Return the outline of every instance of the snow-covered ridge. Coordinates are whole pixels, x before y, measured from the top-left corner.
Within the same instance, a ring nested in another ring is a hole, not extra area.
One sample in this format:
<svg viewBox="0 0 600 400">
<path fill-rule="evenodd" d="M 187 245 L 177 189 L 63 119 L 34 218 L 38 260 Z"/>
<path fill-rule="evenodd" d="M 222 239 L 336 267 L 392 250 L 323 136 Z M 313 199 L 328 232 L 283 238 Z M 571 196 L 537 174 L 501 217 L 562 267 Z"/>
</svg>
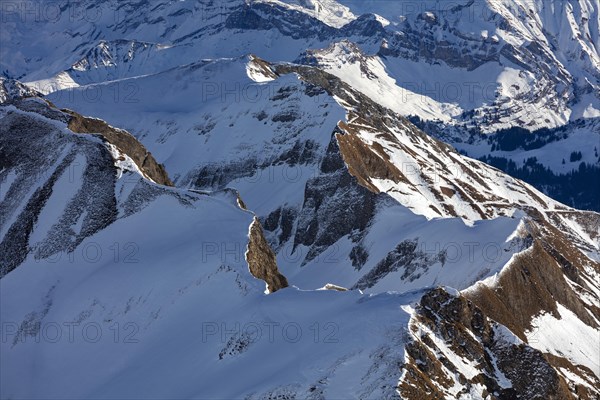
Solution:
<svg viewBox="0 0 600 400">
<path fill-rule="evenodd" d="M 364 53 L 376 55 L 373 74 L 381 81 L 379 91 L 391 87 L 390 98 L 399 90 L 409 97 L 394 109 L 404 114 L 414 113 L 426 119 L 453 119 L 456 123 L 475 124 L 487 130 L 516 126 L 534 128 L 562 126 L 569 121 L 600 116 L 600 59 L 598 55 L 598 6 L 591 0 L 545 2 L 497 1 L 480 0 L 453 7 L 434 1 L 408 2 L 305 1 L 240 1 L 212 4 L 188 2 L 160 2 L 152 10 L 163 13 L 164 18 L 150 19 L 144 17 L 144 11 L 127 1 L 118 7 L 109 2 L 89 6 L 102 16 L 101 20 L 76 19 L 67 26 L 64 18 L 54 21 L 39 21 L 40 28 L 48 32 L 40 38 L 23 23 L 5 34 L 16 42 L 39 38 L 53 51 L 37 59 L 23 53 L 30 50 L 4 46 L 6 69 L 10 76 L 18 76 L 16 70 L 28 71 L 26 79 L 45 92 L 78 84 L 110 80 L 156 72 L 191 62 L 190 55 L 201 58 L 235 57 L 250 51 L 268 59 L 291 61 L 308 49 L 326 48 L 345 38 L 357 43 Z M 422 97 L 421 105 L 414 107 L 414 97 Z M 7 19 L 6 30 L 15 22 Z M 354 85 L 361 80 L 354 74 Z M 117 21 L 108 21 L 116 14 Z M 385 66 L 385 72 L 376 63 Z"/>
<path fill-rule="evenodd" d="M 202 202 L 207 196 L 158 185 L 144 178 L 144 174 L 130 157 L 108 141 L 98 136 L 76 134 L 67 128 L 68 116 L 35 99 L 25 99 L 3 107 L 2 119 L 3 149 L 11 149 L 11 164 L 2 169 L 3 192 L 2 207 L 4 220 L 0 245 L 9 257 L 3 259 L 1 271 L 3 276 L 28 260 L 50 258 L 63 252 L 70 252 L 90 236 L 109 227 L 119 219 L 128 217 L 148 207 L 154 199 L 161 197 L 174 199 L 193 208 L 195 202 Z M 26 150 L 18 146 L 19 138 L 28 135 L 30 158 L 25 154 Z M 15 239 L 15 230 L 22 230 L 23 235 Z M 235 198 L 228 207 L 238 208 Z M 79 227 L 72 231 L 69 223 Z M 240 215 L 248 215 L 247 211 L 240 210 Z M 33 221 L 33 226 L 26 226 L 27 221 Z M 253 222 L 249 216 L 247 227 Z M 94 202 L 90 202 L 90 196 L 94 196 Z M 27 165 L 25 169 L 14 168 Z"/>
<path fill-rule="evenodd" d="M 600 384 L 593 342 L 582 341 L 590 357 L 579 356 L 577 346 L 545 333 L 536 338 L 536 327 L 559 323 L 565 332 L 583 331 L 593 336 L 600 330 L 600 214 L 575 210 L 425 134 L 403 117 L 411 113 L 461 132 L 483 122 L 483 131 L 506 126 L 553 126 L 598 112 L 596 9 L 594 1 L 479 1 L 442 13 L 440 1 L 415 1 L 277 0 L 212 2 L 208 1 L 128 1 L 78 2 L 75 10 L 101 11 L 99 18 L 2 23 L 1 70 L 10 76 L 21 76 L 59 106 L 91 117 L 82 122 L 86 135 L 73 134 L 72 118 L 37 98 L 13 101 L 39 93 L 13 81 L 0 87 L 0 117 L 0 254 L 0 314 L 5 339 L 0 344 L 0 398 L 42 398 L 386 398 L 483 398 L 488 395 L 559 398 L 597 397 Z M 144 148 L 137 158 L 104 142 L 97 126 L 131 132 Z M 167 169 L 177 188 L 167 188 L 145 180 L 146 147 Z M 491 96 L 447 96 L 446 88 L 476 81 L 490 88 Z M 553 145 L 569 147 L 579 138 L 574 134 Z M 102 330 L 98 342 L 81 333 Z M 483 11 L 487 18 L 468 18 L 470 11 Z M 48 333 L 65 326 L 59 341 Z"/>
<path fill-rule="evenodd" d="M 311 393 L 318 384 L 321 392 L 345 397 L 354 392 L 335 371 L 358 376 L 374 369 L 384 369 L 368 378 L 374 386 L 362 389 L 368 397 L 380 397 L 393 392 L 391 369 L 404 353 L 399 340 L 388 360 L 381 361 L 370 358 L 387 345 L 391 331 L 398 331 L 409 320 L 397 305 L 412 301 L 413 296 L 383 295 L 372 299 L 355 292 L 340 296 L 330 292 L 309 292 L 292 289 L 282 294 L 263 295 L 263 283 L 251 276 L 243 254 L 258 224 L 252 213 L 239 208 L 237 197 L 227 192 L 204 194 L 153 185 L 134 171 L 118 173 L 112 156 L 99 138 L 69 133 L 64 122 L 29 111 L 20 111 L 13 105 L 0 108 L 1 151 L 11 150 L 11 161 L 23 169 L 5 167 L 0 172 L 2 195 L 0 207 L 11 228 L 0 240 L 2 253 L 18 266 L 0 279 L 0 313 L 3 331 L 0 384 L 1 397 L 57 398 L 118 397 L 134 392 L 147 398 L 157 395 L 240 398 L 252 393 Z M 44 354 L 54 359 L 57 369 L 29 368 L 31 354 Z M 309 372 L 308 381 L 298 381 L 296 372 L 280 373 L 292 362 Z M 225 374 L 247 377 L 225 387 L 219 379 Z M 26 225 L 33 221 L 25 239 L 15 233 L 13 227 Z M 48 336 L 49 329 L 71 329 L 66 336 Z M 262 340 L 249 330 L 258 326 L 266 334 Z M 281 354 L 269 363 L 263 362 L 265 353 Z M 313 369 L 314 363 L 331 366 L 331 371 Z M 154 358 L 159 347 L 165 351 L 158 364 Z M 375 310 L 383 313 L 379 322 L 371 320 Z M 201 385 L 189 376 L 196 374 L 207 382 Z M 365 338 L 356 341 L 355 332 L 364 330 Z M 347 367 L 348 359 L 365 368 Z M 20 146 L 22 138 L 27 138 L 28 148 Z M 176 367 L 179 374 L 165 374 Z M 87 376 L 74 382 L 72 376 Z M 258 378 L 270 375 L 268 382 Z M 144 372 L 133 365 L 144 365 Z"/>
<path fill-rule="evenodd" d="M 292 10 L 300 11 L 327 24 L 335 28 L 339 28 L 356 19 L 356 16 L 351 12 L 349 8 L 334 0 L 248 0 L 248 4 L 267 3 L 283 6 Z"/>
<path fill-rule="evenodd" d="M 97 137 L 68 132 L 65 121 L 50 118 L 61 114 L 45 110 L 46 118 L 37 112 L 45 103 L 39 102 L 40 108 L 21 111 L 13 105 L 1 108 L 2 150 L 11 149 L 12 161 L 28 168 L 18 171 L 11 168 L 1 170 L 2 184 L 12 181 L 0 203 L 4 215 L 17 215 L 16 225 L 26 222 L 30 213 L 38 214 L 28 237 L 29 249 L 18 266 L 0 279 L 2 326 L 8 328 L 2 346 L 1 396 L 54 397 L 118 397 L 130 392 L 147 397 L 179 394 L 201 398 L 223 396 L 234 398 L 283 395 L 309 397 L 314 391 L 329 397 L 347 397 L 360 392 L 365 399 L 394 396 L 400 372 L 398 368 L 407 359 L 405 347 L 411 315 L 404 310 L 417 303 L 424 291 L 367 295 L 354 291 L 312 291 L 289 289 L 265 296 L 262 282 L 252 277 L 246 245 L 258 222 L 251 213 L 240 208 L 238 197 L 226 192 L 205 194 L 159 186 L 144 180 L 127 159 L 121 161 L 118 152 L 110 152 Z M 31 355 L 42 354 L 55 360 L 54 368 L 29 368 Z M 27 245 L 6 248 L 6 235 L 0 244 L 13 261 L 20 259 L 11 250 L 28 249 Z M 246 377 L 224 387 L 220 378 L 233 375 Z M 265 364 L 264 354 L 280 354 Z M 18 146 L 24 136 L 28 139 L 28 149 Z M 61 333 L 58 339 L 49 331 L 58 328 Z M 159 362 L 154 358 L 157 350 L 162 353 Z M 72 376 L 87 377 L 73 383 Z M 195 374 L 205 382 L 199 387 Z M 178 374 L 165 373 L 177 367 Z M 24 211 L 9 212 L 22 206 Z"/>
<path fill-rule="evenodd" d="M 276 252 L 279 264 L 292 285 L 315 289 L 329 283 L 371 291 L 416 289 L 440 283 L 462 289 L 501 270 L 513 253 L 522 250 L 518 241 L 505 240 L 514 232 L 523 214 L 518 211 L 534 205 L 545 213 L 545 218 L 560 226 L 588 253 L 598 252 L 597 245 L 581 236 L 580 222 L 571 223 L 574 211 L 548 198 L 531 187 L 479 162 L 462 156 L 451 148 L 425 135 L 400 116 L 378 105 L 347 84 L 315 68 L 287 64 L 273 65 L 256 57 L 242 57 L 237 59 L 206 61 L 135 79 L 141 88 L 139 103 L 119 104 L 118 115 L 110 98 L 92 104 L 84 101 L 83 93 L 75 89 L 71 106 L 85 114 L 95 113 L 116 126 L 123 126 L 136 135 L 168 169 L 177 185 L 204 190 L 231 188 L 239 191 L 248 208 L 256 212 L 264 226 L 266 236 Z M 481 236 L 503 250 L 501 257 L 486 261 Z M 450 269 L 443 261 L 443 250 L 453 250 L 456 237 L 461 257 L 452 259 Z M 360 158 L 371 163 L 366 169 L 352 161 L 350 147 L 365 152 Z M 419 255 L 408 266 L 398 262 L 405 254 Z M 472 261 L 467 243 L 480 243 Z M 56 93 L 49 97 L 59 103 L 69 98 Z M 174 120 L 170 112 L 178 109 L 178 118 Z M 270 79 L 256 79 L 255 73 Z M 349 221 L 340 228 L 339 220 Z"/>
<path fill-rule="evenodd" d="M 417 213 L 430 217 L 462 217 L 466 222 L 495 217 L 499 215 L 512 215 L 516 210 L 534 205 L 538 211 L 565 211 L 569 209 L 540 193 L 529 185 L 509 177 L 499 171 L 480 162 L 458 154 L 453 148 L 424 134 L 408 121 L 390 110 L 383 108 L 341 80 L 328 78 L 328 83 L 324 86 L 347 112 L 346 119 L 337 126 L 347 135 L 338 136 L 339 144 L 348 143 L 347 151 L 342 150 L 346 163 L 369 185 L 388 194 Z M 315 68 L 284 65 L 277 70 L 284 72 L 298 72 L 302 78 L 316 85 L 322 79 L 323 72 Z M 366 152 L 356 151 L 359 143 L 367 148 Z M 377 171 L 376 161 L 381 163 L 385 171 Z M 374 159 L 368 161 L 368 153 Z"/>
</svg>

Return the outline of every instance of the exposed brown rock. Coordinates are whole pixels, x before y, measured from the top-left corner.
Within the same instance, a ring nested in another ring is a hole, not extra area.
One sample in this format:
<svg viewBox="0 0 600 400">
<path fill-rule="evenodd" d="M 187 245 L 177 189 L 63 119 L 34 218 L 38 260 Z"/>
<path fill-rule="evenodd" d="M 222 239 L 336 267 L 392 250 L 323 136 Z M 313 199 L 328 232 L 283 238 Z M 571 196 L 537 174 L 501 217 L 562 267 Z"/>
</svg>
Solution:
<svg viewBox="0 0 600 400">
<path fill-rule="evenodd" d="M 542 312 L 550 312 L 558 317 L 556 303 L 558 302 L 576 314 L 582 321 L 591 326 L 598 327 L 590 313 L 600 319 L 600 310 L 596 307 L 583 303 L 565 279 L 578 280 L 576 276 L 584 272 L 580 251 L 569 244 L 559 232 L 552 232 L 559 237 L 550 237 L 541 233 L 536 224 L 531 224 L 531 228 L 537 236 L 531 249 L 516 256 L 511 264 L 502 271 L 493 287 L 481 284 L 474 290 L 466 292 L 466 296 L 484 310 L 490 317 L 508 327 L 523 340 L 527 340 L 523 332 L 531 328 L 531 319 Z M 587 258 L 586 265 L 591 265 L 598 270 L 600 266 Z M 559 260 L 566 266 L 561 268 Z M 567 267 L 571 272 L 565 273 Z M 569 273 L 574 278 L 568 278 Z"/>
<path fill-rule="evenodd" d="M 336 136 L 341 153 L 351 175 L 353 175 L 361 184 L 374 193 L 380 192 L 371 182 L 371 178 L 384 179 L 389 179 L 397 183 L 402 182 L 410 184 L 399 169 L 390 161 L 388 156 L 382 151 L 378 152 L 374 146 L 369 146 L 361 140 L 358 136 L 351 134 L 338 134 Z M 343 128 L 349 129 L 347 125 L 341 124 Z"/>
<path fill-rule="evenodd" d="M 252 64 L 259 69 L 261 73 L 265 76 L 275 79 L 278 77 L 272 69 L 269 63 L 265 61 L 254 55 L 249 55 Z"/>
<path fill-rule="evenodd" d="M 440 189 L 443 194 L 449 198 L 451 198 L 455 195 L 456 191 L 448 187 L 441 187 Z"/>
<path fill-rule="evenodd" d="M 408 361 L 404 366 L 405 374 L 404 379 L 400 382 L 398 389 L 404 399 L 414 399 L 414 400 L 426 398 L 434 400 L 442 400 L 446 398 L 445 393 L 438 388 L 439 383 L 443 386 L 450 386 L 451 382 L 443 370 L 435 355 L 420 341 L 415 341 L 406 346 L 406 350 L 409 356 Z"/>
<path fill-rule="evenodd" d="M 545 356 L 548 359 L 552 366 L 558 369 L 559 373 L 562 368 L 576 375 L 580 376 L 583 380 L 588 382 L 591 387 L 600 387 L 600 381 L 589 368 L 581 365 L 573 365 L 570 361 L 565 358 L 546 353 Z M 571 392 L 575 395 L 577 399 L 584 400 L 597 400 L 599 397 L 598 391 L 594 392 L 584 385 L 576 384 L 567 384 L 567 386 L 571 387 Z"/>
<path fill-rule="evenodd" d="M 266 282 L 268 289 L 271 293 L 288 286 L 287 279 L 279 272 L 275 255 L 265 239 L 261 225 L 257 218 L 255 217 L 250 229 L 248 246 L 246 255 L 246 259 L 250 270 L 253 276 Z"/>
<path fill-rule="evenodd" d="M 79 133 L 90 133 L 99 134 L 123 153 L 130 157 L 145 176 L 156 183 L 168 186 L 174 186 L 168 175 L 163 165 L 158 163 L 153 156 L 136 138 L 126 131 L 112 127 L 102 120 L 85 117 L 70 110 L 61 110 L 71 116 L 67 127 L 74 132 Z"/>
<path fill-rule="evenodd" d="M 336 95 L 349 105 L 347 119 L 337 124 L 342 134 L 336 135 L 345 162 L 351 175 L 355 177 L 360 184 L 376 194 L 380 192 L 372 182 L 372 178 L 388 179 L 415 192 L 429 191 L 439 202 L 439 206 L 429 207 L 437 214 L 444 216 L 459 217 L 453 205 L 447 204 L 443 194 L 449 200 L 457 194 L 483 219 L 487 219 L 504 214 L 504 210 L 496 213 L 494 208 L 483 208 L 480 203 L 502 200 L 493 191 L 481 176 L 481 172 L 471 166 L 474 162 L 463 160 L 454 148 L 427 135 L 403 117 L 380 105 L 361 93 L 354 90 L 338 78 L 323 71 L 307 66 L 281 64 L 272 66 L 278 74 L 297 73 L 304 80 L 313 85 L 320 86 L 331 95 Z M 391 148 L 396 148 L 404 152 L 414 160 L 415 173 L 420 174 L 420 179 L 430 183 L 426 188 L 416 188 L 403 171 L 391 162 L 389 155 L 380 142 L 366 143 L 358 134 L 363 131 L 372 132 L 381 141 Z M 453 175 L 439 154 L 446 154 L 453 158 L 461 168 L 461 174 L 479 184 L 485 191 L 478 190 L 463 179 L 455 181 L 444 179 L 445 193 L 438 191 L 429 175 L 437 175 L 438 171 L 443 172 L 442 177 Z M 410 141 L 419 146 L 424 154 L 417 154 L 408 146 L 400 141 L 393 133 L 390 126 L 406 132 Z"/>
<path fill-rule="evenodd" d="M 531 322 L 534 317 L 542 313 L 552 313 L 555 317 L 560 318 L 557 308 L 557 302 L 574 313 L 581 321 L 595 328 L 599 327 L 593 316 L 600 320 L 600 309 L 595 305 L 586 303 L 581 300 L 582 294 L 595 299 L 593 292 L 586 282 L 590 280 L 582 278 L 586 273 L 585 267 L 600 271 L 600 264 L 589 259 L 567 238 L 565 234 L 544 219 L 539 214 L 533 213 L 534 217 L 526 226 L 534 242 L 531 248 L 515 257 L 512 263 L 504 269 L 493 286 L 480 284 L 473 290 L 465 292 L 465 296 L 476 304 L 491 318 L 506 326 L 522 340 L 526 341 L 525 331 L 532 330 Z M 600 380 L 584 366 L 575 365 L 563 358 L 547 354 L 546 357 L 551 365 L 558 371 L 562 368 L 571 371 L 592 386 L 600 384 Z M 571 392 L 576 394 L 580 398 L 595 398 L 599 393 L 590 393 L 585 386 L 571 382 Z"/>
<path fill-rule="evenodd" d="M 411 324 L 412 339 L 406 347 L 409 362 L 404 366 L 406 372 L 398 388 L 403 398 L 410 399 L 439 398 L 450 398 L 450 389 L 457 383 L 463 388 L 457 395 L 468 393 L 474 384 L 483 385 L 485 398 L 504 400 L 520 398 L 533 399 L 574 399 L 563 377 L 559 375 L 542 353 L 525 344 L 519 344 L 506 340 L 498 333 L 502 328 L 471 301 L 461 295 L 455 296 L 439 288 L 426 293 L 421 300 Z M 463 375 L 459 366 L 445 356 L 436 343 L 441 343 L 459 357 L 475 365 L 481 373 L 469 378 Z M 511 383 L 509 389 L 501 384 L 498 374 L 504 375 Z"/>
</svg>

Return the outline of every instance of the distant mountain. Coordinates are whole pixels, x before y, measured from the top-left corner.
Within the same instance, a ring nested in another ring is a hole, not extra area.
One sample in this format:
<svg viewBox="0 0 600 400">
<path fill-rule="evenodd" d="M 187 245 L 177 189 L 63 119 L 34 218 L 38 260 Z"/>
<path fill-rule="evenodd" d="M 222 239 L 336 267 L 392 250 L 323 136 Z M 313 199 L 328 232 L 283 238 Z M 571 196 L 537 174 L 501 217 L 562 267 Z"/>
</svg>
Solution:
<svg viewBox="0 0 600 400">
<path fill-rule="evenodd" d="M 152 2 L 152 19 L 146 16 L 146 7 L 137 1 L 106 1 L 87 6 L 83 1 L 58 12 L 38 0 L 30 13 L 20 9 L 7 11 L 2 29 L 3 37 L 12 39 L 3 46 L 1 68 L 6 76 L 21 79 L 43 93 L 95 83 L 156 73 L 204 58 L 235 57 L 250 53 L 275 61 L 290 61 L 318 65 L 349 83 L 379 103 L 405 116 L 415 117 L 428 122 L 427 132 L 457 147 L 470 140 L 473 131 L 487 133 L 515 127 L 533 131 L 545 128 L 567 129 L 567 136 L 577 135 L 583 120 L 600 119 L 600 72 L 598 6 L 593 0 L 521 1 L 462 0 L 451 4 L 431 0 L 379 2 L 349 0 L 335 1 L 286 1 L 264 0 L 215 2 L 207 1 Z M 600 196 L 594 195 L 580 201 L 578 196 L 567 196 L 560 187 L 567 185 L 579 194 L 580 183 L 589 178 L 573 168 L 558 167 L 534 176 L 506 168 L 508 172 L 535 185 L 538 189 L 575 207 L 600 210 Z M 540 149 L 559 162 L 574 152 L 589 152 L 584 143 L 576 138 L 560 144 L 562 152 Z M 600 143 L 598 131 L 593 125 L 585 135 Z M 597 156 L 585 163 L 595 171 L 600 167 Z M 120 96 L 131 97 L 134 87 L 121 89 Z M 522 161 L 520 156 L 500 155 L 517 163 Z M 481 156 L 500 157 L 489 152 Z"/>
<path fill-rule="evenodd" d="M 25 80 L 46 79 L 72 65 L 69 75 L 94 67 L 107 67 L 114 78 L 160 70 L 174 64 L 204 57 L 230 57 L 252 52 L 270 60 L 292 60 L 308 49 L 323 48 L 344 39 L 354 42 L 367 54 L 373 54 L 371 64 L 384 66 L 370 74 L 353 74 L 355 79 L 390 79 L 408 95 L 424 98 L 428 102 L 446 107 L 443 112 L 425 107 L 417 113 L 419 117 L 479 126 L 487 131 L 516 125 L 530 129 L 560 126 L 571 120 L 600 116 L 600 72 L 598 6 L 591 0 L 564 1 L 473 0 L 448 4 L 430 0 L 387 3 L 349 0 L 338 2 L 260 0 L 244 2 L 240 0 L 218 3 L 197 1 L 155 2 L 151 9 L 156 18 L 148 18 L 143 3 L 106 1 L 89 6 L 79 3 L 52 18 L 43 2 L 38 2 L 39 15 L 22 15 L 33 20 L 31 24 L 19 24 L 20 10 L 7 14 L 3 32 L 13 40 L 3 50 L 3 69 L 8 76 Z M 342 56 L 334 61 L 345 65 L 332 70 L 340 72 L 353 64 Z M 408 111 L 396 102 L 396 111 L 406 114 L 415 101 L 405 101 Z M 40 46 L 21 46 L 34 39 Z M 149 60 L 148 55 L 163 49 L 158 55 Z M 374 90 L 380 85 L 376 82 L 369 85 Z M 334 67 L 324 60 L 324 67 Z M 48 51 L 42 54 L 41 43 Z M 395 101 L 392 96 L 383 102 Z"/>
</svg>

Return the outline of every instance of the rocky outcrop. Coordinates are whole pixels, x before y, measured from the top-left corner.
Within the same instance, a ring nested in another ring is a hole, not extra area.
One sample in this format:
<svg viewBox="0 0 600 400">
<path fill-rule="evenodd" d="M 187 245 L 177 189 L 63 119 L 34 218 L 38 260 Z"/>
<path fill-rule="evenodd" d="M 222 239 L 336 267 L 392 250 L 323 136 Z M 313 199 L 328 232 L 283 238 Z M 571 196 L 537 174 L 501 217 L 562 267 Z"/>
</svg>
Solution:
<svg viewBox="0 0 600 400">
<path fill-rule="evenodd" d="M 364 186 L 377 194 L 381 191 L 371 183 L 372 179 L 389 179 L 396 183 L 407 183 L 408 181 L 400 170 L 390 161 L 390 157 L 386 154 L 378 143 L 369 146 L 354 135 L 345 135 L 341 133 L 336 136 L 340 150 L 345 162 L 348 166 L 348 171 Z M 340 123 L 341 129 L 349 129 L 348 125 L 344 123 Z"/>
<path fill-rule="evenodd" d="M 24 111 L 29 111 L 37 113 L 51 119 L 66 122 L 69 129 L 76 133 L 97 134 L 113 145 L 122 153 L 130 157 L 145 177 L 161 185 L 174 186 L 163 165 L 158 163 L 150 152 L 132 135 L 127 131 L 113 127 L 102 120 L 83 116 L 71 110 L 64 109 L 60 110 L 50 102 L 42 98 L 41 94 L 17 81 L 3 79 L 0 83 L 0 104 L 10 104 Z"/>
<path fill-rule="evenodd" d="M 404 271 L 399 279 L 411 282 L 418 279 L 433 265 L 439 262 L 443 267 L 447 253 L 443 250 L 436 254 L 428 254 L 418 248 L 419 244 L 419 239 L 403 241 L 370 271 L 362 277 L 352 288 L 363 290 L 374 286 L 387 275 L 399 270 Z"/>
<path fill-rule="evenodd" d="M 440 23 L 438 16 L 421 14 L 417 17 L 414 25 L 405 20 L 400 29 L 402 33 L 390 34 L 386 36 L 387 44 L 378 51 L 382 57 L 397 57 L 416 61 L 423 60 L 429 63 L 434 63 L 442 61 L 452 67 L 465 69 L 471 71 L 488 62 L 498 60 L 501 47 L 497 39 L 472 36 L 461 36 L 461 32 Z M 447 32 L 441 41 L 437 36 L 440 31 Z M 450 42 L 454 38 L 457 43 Z"/>
<path fill-rule="evenodd" d="M 0 104 L 7 103 L 11 102 L 17 99 L 28 97 L 34 97 L 40 95 L 39 93 L 16 80 L 0 77 Z"/>
<path fill-rule="evenodd" d="M 294 240 L 294 249 L 301 245 L 309 247 L 304 263 L 310 262 L 332 246 L 342 237 L 350 235 L 353 243 L 358 246 L 375 214 L 377 206 L 385 200 L 385 194 L 375 194 L 364 187 L 349 173 L 344 164 L 335 136 L 332 137 L 325 156 L 319 168 L 319 173 L 316 177 L 309 179 L 305 187 L 303 207 L 299 214 Z"/>
<path fill-rule="evenodd" d="M 250 227 L 249 236 L 249 241 L 246 254 L 246 258 L 250 271 L 253 276 L 266 282 L 268 292 L 272 293 L 288 286 L 286 278 L 279 272 L 275 255 L 264 237 L 262 228 L 256 216 Z"/>
<path fill-rule="evenodd" d="M 69 110 L 62 110 L 71 116 L 68 125 L 69 129 L 77 133 L 88 133 L 99 134 L 123 153 L 130 157 L 147 178 L 159 184 L 167 186 L 174 186 L 163 165 L 158 163 L 150 152 L 134 137 L 129 133 L 123 130 L 112 127 L 102 120 L 86 117 Z"/>
<path fill-rule="evenodd" d="M 259 2 L 254 2 L 242 6 L 228 15 L 224 23 L 225 27 L 232 30 L 265 30 L 276 29 L 284 35 L 297 39 L 318 38 L 322 40 L 329 38 L 335 35 L 336 29 L 325 24 L 317 19 L 307 15 L 302 12 L 285 8 L 275 4 L 267 4 Z"/>
<path fill-rule="evenodd" d="M 596 329 L 600 328 L 599 287 L 597 279 L 600 274 L 600 263 L 591 260 L 581 252 L 565 234 L 551 224 L 540 218 L 533 218 L 526 226 L 533 244 L 528 250 L 517 255 L 492 284 L 480 283 L 473 288 L 464 292 L 464 296 L 474 303 L 489 317 L 507 327 L 524 342 L 528 341 L 527 332 L 531 332 L 536 328 L 532 326 L 533 319 L 540 314 L 549 314 L 558 319 L 562 318 L 557 309 L 559 304 L 572 312 L 583 323 Z M 578 398 L 591 399 L 600 394 L 588 388 L 600 386 L 600 379 L 587 367 L 575 364 L 565 358 L 546 353 L 547 360 L 557 371 L 568 370 L 571 376 L 576 375 L 579 380 L 569 381 L 573 393 L 577 393 Z M 591 303 L 582 299 L 592 299 Z"/>
<path fill-rule="evenodd" d="M 553 399 L 557 400 L 577 398 L 570 393 L 565 382 L 542 353 L 522 342 L 504 327 L 491 319 L 478 307 L 465 297 L 457 293 L 452 294 L 442 288 L 437 288 L 424 295 L 417 306 L 411 323 L 409 336 L 411 340 L 407 346 L 407 361 L 404 367 L 405 371 L 398 388 L 401 395 L 408 399 L 421 399 L 425 392 L 433 399 L 456 398 L 469 394 L 479 397 L 502 400 L 519 398 L 534 399 Z M 465 364 L 474 369 L 466 373 Z"/>
</svg>

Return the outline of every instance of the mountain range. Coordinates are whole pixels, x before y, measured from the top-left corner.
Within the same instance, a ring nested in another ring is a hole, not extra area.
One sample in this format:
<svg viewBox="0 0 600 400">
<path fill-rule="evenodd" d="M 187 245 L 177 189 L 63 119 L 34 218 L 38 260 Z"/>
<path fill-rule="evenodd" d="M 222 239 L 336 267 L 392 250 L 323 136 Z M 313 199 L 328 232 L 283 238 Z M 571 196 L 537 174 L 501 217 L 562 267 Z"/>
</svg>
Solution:
<svg viewBox="0 0 600 400">
<path fill-rule="evenodd" d="M 598 0 L 491 0 L 429 1 L 280 0 L 88 1 L 61 4 L 38 0 L 2 5 L 0 61 L 0 237 L 1 398 L 382 399 L 596 399 L 600 394 L 600 257 L 599 171 L 600 106 L 599 7 Z"/>
</svg>

